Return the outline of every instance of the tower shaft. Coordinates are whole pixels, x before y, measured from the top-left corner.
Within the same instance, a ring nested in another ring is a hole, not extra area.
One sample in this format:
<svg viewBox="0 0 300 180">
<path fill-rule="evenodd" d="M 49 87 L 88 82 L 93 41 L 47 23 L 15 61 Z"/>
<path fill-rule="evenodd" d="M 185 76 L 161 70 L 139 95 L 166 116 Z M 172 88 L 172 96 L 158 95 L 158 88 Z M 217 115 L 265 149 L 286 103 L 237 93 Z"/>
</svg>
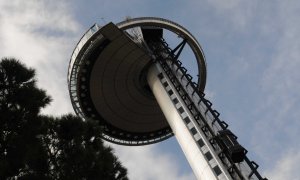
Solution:
<svg viewBox="0 0 300 180">
<path fill-rule="evenodd" d="M 215 180 L 220 179 L 225 180 L 232 179 L 228 173 L 220 160 L 210 144 L 199 126 L 193 117 L 189 112 L 187 107 L 178 93 L 171 81 L 162 69 L 159 64 L 155 64 L 151 66 L 148 72 L 148 82 L 151 89 L 159 104 L 170 126 L 188 161 L 197 179 L 206 179 Z"/>
<path fill-rule="evenodd" d="M 189 162 L 198 180 L 199 179 L 232 179 L 236 180 L 263 179 L 257 171 L 257 164 L 249 160 L 246 155 L 247 151 L 237 142 L 237 138 L 228 128 L 227 124 L 219 119 L 219 114 L 216 110 L 212 109 L 212 103 L 208 100 L 204 98 L 204 94 L 197 90 L 197 84 L 193 82 L 191 77 L 183 66 L 181 62 L 177 60 L 165 41 L 162 39 L 158 41 L 147 42 L 154 56 L 154 63 L 148 72 L 148 82 L 151 89 L 169 124 Z"/>
</svg>

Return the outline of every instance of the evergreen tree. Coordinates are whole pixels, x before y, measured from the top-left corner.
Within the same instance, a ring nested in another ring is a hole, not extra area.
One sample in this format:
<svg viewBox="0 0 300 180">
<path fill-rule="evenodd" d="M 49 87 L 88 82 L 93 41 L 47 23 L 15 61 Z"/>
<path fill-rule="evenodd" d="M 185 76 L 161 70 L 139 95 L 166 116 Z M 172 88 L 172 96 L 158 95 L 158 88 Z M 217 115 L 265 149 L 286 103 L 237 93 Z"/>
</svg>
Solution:
<svg viewBox="0 0 300 180">
<path fill-rule="evenodd" d="M 35 71 L 14 59 L 3 58 L 0 62 L 0 179 L 80 179 L 127 180 L 127 171 L 120 163 L 110 147 L 105 147 L 101 138 L 101 129 L 97 123 L 92 121 L 85 121 L 73 115 L 67 115 L 57 118 L 49 116 L 40 115 L 40 110 L 50 103 L 51 99 L 44 91 L 36 86 L 35 75 Z"/>
<path fill-rule="evenodd" d="M 122 166 L 113 153 L 111 148 L 104 146 L 101 137 L 101 130 L 99 125 L 92 121 L 83 121 L 78 117 L 71 115 L 66 115 L 59 118 L 48 117 L 44 116 L 44 122 L 49 123 L 45 126 L 47 131 L 43 137 L 43 141 L 49 155 L 50 175 L 53 179 L 91 179 L 126 180 L 127 171 Z"/>
<path fill-rule="evenodd" d="M 35 74 L 34 70 L 25 66 L 15 59 L 3 58 L 0 63 L 0 142 L 0 179 L 4 179 L 9 177 L 20 176 L 31 173 L 35 169 L 40 172 L 46 171 L 46 155 L 37 136 L 39 133 L 39 129 L 41 125 L 41 121 L 38 117 L 38 114 L 41 108 L 45 107 L 50 101 L 50 97 L 46 95 L 46 92 L 36 87 L 36 82 L 34 78 Z"/>
</svg>

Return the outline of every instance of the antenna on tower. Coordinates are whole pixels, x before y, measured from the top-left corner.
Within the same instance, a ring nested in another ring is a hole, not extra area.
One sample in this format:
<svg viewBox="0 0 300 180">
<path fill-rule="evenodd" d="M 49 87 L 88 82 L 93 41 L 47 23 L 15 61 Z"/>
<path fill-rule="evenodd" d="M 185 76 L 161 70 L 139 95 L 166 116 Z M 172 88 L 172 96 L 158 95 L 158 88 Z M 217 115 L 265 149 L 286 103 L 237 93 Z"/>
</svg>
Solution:
<svg viewBox="0 0 300 180">
<path fill-rule="evenodd" d="M 127 15 L 129 16 L 125 16 L 125 21 L 129 21 L 131 18 L 132 20 L 131 16 Z"/>
<path fill-rule="evenodd" d="M 107 24 L 107 23 L 104 17 L 102 17 L 100 18 L 103 24 Z"/>
</svg>

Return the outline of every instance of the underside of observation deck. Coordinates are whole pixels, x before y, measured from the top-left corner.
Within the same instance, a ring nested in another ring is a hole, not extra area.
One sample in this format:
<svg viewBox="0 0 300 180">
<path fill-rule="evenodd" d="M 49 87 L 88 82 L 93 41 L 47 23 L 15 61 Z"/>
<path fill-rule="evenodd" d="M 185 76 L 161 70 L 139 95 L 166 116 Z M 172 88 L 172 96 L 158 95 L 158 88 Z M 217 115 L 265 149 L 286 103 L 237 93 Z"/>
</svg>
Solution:
<svg viewBox="0 0 300 180">
<path fill-rule="evenodd" d="M 103 125 L 107 139 L 112 141 L 121 140 L 120 143 L 146 144 L 157 142 L 172 136 L 172 132 L 148 86 L 145 77 L 147 68 L 152 62 L 151 58 L 147 52 L 137 44 L 133 42 L 129 35 L 118 29 L 114 24 L 111 23 L 101 28 L 100 32 L 101 40 L 98 40 L 97 45 L 92 47 L 85 56 L 83 56 L 77 76 L 77 92 L 81 110 L 85 117 L 97 120 Z"/>
</svg>

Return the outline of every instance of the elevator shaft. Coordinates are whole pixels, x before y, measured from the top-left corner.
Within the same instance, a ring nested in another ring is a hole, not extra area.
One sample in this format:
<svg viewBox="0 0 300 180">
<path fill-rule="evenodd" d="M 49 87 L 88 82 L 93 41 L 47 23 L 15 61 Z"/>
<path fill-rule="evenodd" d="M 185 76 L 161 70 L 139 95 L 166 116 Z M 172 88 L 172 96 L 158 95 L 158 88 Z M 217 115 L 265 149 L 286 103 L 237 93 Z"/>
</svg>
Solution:
<svg viewBox="0 0 300 180">
<path fill-rule="evenodd" d="M 147 42 L 155 57 L 154 63 L 148 72 L 148 83 L 178 141 L 190 164 L 195 174 L 198 179 L 233 179 L 237 180 L 250 179 L 263 179 L 257 170 L 258 166 L 255 162 L 249 160 L 246 155 L 247 151 L 237 142 L 237 138 L 228 128 L 227 124 L 219 119 L 219 114 L 216 110 L 212 109 L 212 103 L 204 97 L 204 93 L 199 92 L 196 83 L 192 82 L 192 77 L 187 72 L 180 61 L 174 58 L 175 56 L 167 45 L 161 38 L 161 41 L 151 42 Z"/>
<path fill-rule="evenodd" d="M 180 96 L 170 81 L 170 80 L 162 70 L 158 64 L 154 64 L 148 71 L 148 83 L 162 110 L 175 136 L 192 168 L 197 179 L 207 179 L 211 180 L 224 179 L 232 179 L 224 167 L 221 167 L 222 163 L 218 160 L 217 154 L 214 153 L 213 149 L 205 137 L 205 135 L 201 132 L 200 128 L 195 121 L 192 115 L 189 113 L 188 108 L 182 101 Z"/>
</svg>

